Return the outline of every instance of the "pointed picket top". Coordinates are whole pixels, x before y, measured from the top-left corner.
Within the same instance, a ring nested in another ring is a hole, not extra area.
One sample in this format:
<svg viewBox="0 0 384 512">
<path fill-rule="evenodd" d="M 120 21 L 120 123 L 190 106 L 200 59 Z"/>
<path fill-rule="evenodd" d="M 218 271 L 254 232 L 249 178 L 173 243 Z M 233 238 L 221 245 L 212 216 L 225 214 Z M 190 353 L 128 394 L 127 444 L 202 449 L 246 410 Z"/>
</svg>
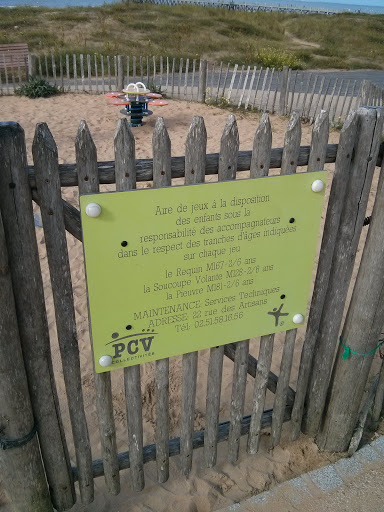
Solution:
<svg viewBox="0 0 384 512">
<path fill-rule="evenodd" d="M 87 124 L 83 119 L 80 123 L 75 141 L 76 162 L 78 178 L 79 193 L 81 194 L 98 192 L 99 186 L 99 181 L 97 159 L 97 150 Z"/>
<path fill-rule="evenodd" d="M 34 159 L 42 156 L 42 151 L 43 153 L 47 152 L 51 153 L 53 157 L 57 158 L 58 156 L 57 146 L 52 134 L 49 129 L 47 124 L 44 122 L 36 125 L 35 133 L 32 148 L 33 157 Z"/>
<path fill-rule="evenodd" d="M 228 180 L 236 178 L 238 153 L 239 149 L 239 135 L 235 116 L 232 113 L 228 118 L 221 138 L 218 175 L 220 180 Z"/>
<path fill-rule="evenodd" d="M 206 154 L 207 138 L 207 133 L 203 117 L 199 116 L 194 116 L 187 136 L 185 150 L 185 184 L 203 183 L 205 180 Z"/>
<path fill-rule="evenodd" d="M 272 131 L 268 113 L 263 113 L 259 126 L 256 131 L 254 139 L 250 170 L 250 174 L 251 178 L 266 176 L 268 175 L 271 155 L 272 135 Z"/>
<path fill-rule="evenodd" d="M 308 165 L 308 172 L 319 171 L 324 170 L 329 132 L 329 115 L 327 111 L 321 109 L 321 111 L 316 118 L 312 132 L 312 136 L 310 153 Z"/>
<path fill-rule="evenodd" d="M 301 135 L 301 121 L 299 112 L 295 111 L 291 116 L 288 125 L 285 136 L 284 146 L 282 158 L 281 169 L 281 175 L 290 174 L 294 174 L 296 171 L 299 153 L 300 149 Z"/>
<path fill-rule="evenodd" d="M 135 154 L 135 139 L 126 117 L 118 120 L 116 130 L 114 136 L 115 164 L 115 169 L 116 191 L 123 191 L 136 188 L 136 177 Z"/>
<path fill-rule="evenodd" d="M 171 143 L 166 126 L 165 125 L 163 117 L 159 117 L 156 122 L 153 134 L 152 142 L 153 150 L 153 183 L 155 188 L 157 188 L 171 185 Z"/>
</svg>

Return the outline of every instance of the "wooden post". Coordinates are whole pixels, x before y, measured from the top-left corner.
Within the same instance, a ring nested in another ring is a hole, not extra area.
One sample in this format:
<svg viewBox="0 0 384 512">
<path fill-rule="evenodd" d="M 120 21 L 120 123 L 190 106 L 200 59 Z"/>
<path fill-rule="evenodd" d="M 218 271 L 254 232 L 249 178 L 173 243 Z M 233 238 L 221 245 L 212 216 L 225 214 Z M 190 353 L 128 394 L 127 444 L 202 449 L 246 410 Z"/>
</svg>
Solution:
<svg viewBox="0 0 384 512">
<path fill-rule="evenodd" d="M 251 420 L 247 446 L 248 453 L 253 454 L 257 453 L 259 444 L 262 417 L 265 401 L 265 397 L 272 358 L 274 339 L 274 334 L 261 336 L 260 343 L 259 354 L 254 383 Z M 268 114 L 264 113 L 262 117 L 254 138 L 250 172 L 250 178 L 264 177 L 268 175 L 270 166 L 270 153 L 272 141 L 272 131 Z"/>
<path fill-rule="evenodd" d="M 21 349 L 13 291 L 2 219 L 0 214 L 0 339 L 4 342 L 0 343 L 0 372 L 1 376 L 0 397 L 0 472 L 14 510 L 18 512 L 30 512 L 34 510 L 44 512 L 53 512 L 45 476 L 37 438 L 35 434 L 35 420 L 33 416 L 23 358 Z M 24 438 L 24 443 L 12 447 L 11 443 Z"/>
<path fill-rule="evenodd" d="M 284 419 L 285 408 L 287 397 L 293 357 L 293 353 L 295 344 L 297 329 L 286 330 L 283 352 L 281 360 L 279 380 L 278 380 L 274 403 L 272 416 L 271 437 L 271 446 L 272 448 L 278 445 L 280 441 L 282 427 Z M 295 111 L 292 115 L 286 131 L 284 145 L 281 168 L 281 175 L 287 175 L 296 173 L 297 164 L 300 150 L 301 132 L 301 124 L 299 112 Z"/>
<path fill-rule="evenodd" d="M 120 492 L 120 482 L 117 455 L 115 425 L 114 421 L 111 385 L 111 377 L 110 372 L 98 373 L 94 372 L 94 376 L 96 395 L 96 406 L 99 423 L 99 430 L 101 442 L 106 484 L 107 488 L 110 493 L 115 495 Z M 91 193 L 95 194 L 99 192 L 99 179 L 97 165 L 97 150 L 85 121 L 81 121 L 75 141 L 76 161 L 78 177 L 78 183 L 79 195 L 82 195 Z M 90 336 L 92 337 L 90 319 L 90 315 L 88 315 Z"/>
<path fill-rule="evenodd" d="M 83 504 L 92 503 L 94 490 L 92 470 L 92 457 L 84 407 L 81 381 L 80 362 L 70 270 L 58 169 L 58 156 L 56 144 L 46 124 L 40 122 L 36 128 L 32 149 L 36 173 L 36 181 L 38 192 L 41 202 L 41 209 L 51 281 L 56 320 L 56 325 L 61 356 L 73 437 L 79 474 L 79 486 Z"/>
<path fill-rule="evenodd" d="M 143 433 L 140 370 L 140 365 L 137 365 L 124 368 L 124 378 L 126 402 L 127 420 L 130 455 L 130 462 L 132 482 L 132 486 L 134 490 L 139 491 L 143 489 L 145 484 L 143 465 Z M 115 157 L 116 167 L 115 173 L 116 177 L 116 191 L 126 191 L 136 188 L 135 147 L 135 140 L 129 125 L 128 120 L 125 118 L 120 120 L 119 118 L 114 138 Z"/>
<path fill-rule="evenodd" d="M 169 359 L 166 358 L 156 361 L 156 450 L 157 472 L 158 482 L 163 483 L 167 481 L 169 477 Z M 160 188 L 166 186 L 171 186 L 171 142 L 163 118 L 159 117 L 156 122 L 152 140 L 153 152 L 153 184 L 155 188 Z"/>
<path fill-rule="evenodd" d="M 331 451 L 344 451 L 348 448 L 357 420 L 361 403 L 375 351 L 384 321 L 384 235 L 383 231 L 384 217 L 384 166 L 382 166 L 371 222 L 351 301 L 342 333 L 341 340 L 344 346 L 340 342 L 333 372 L 328 404 L 325 416 L 324 425 L 317 441 L 321 448 Z M 349 347 L 351 351 L 347 357 L 345 347 Z"/>
<path fill-rule="evenodd" d="M 16 123 L 4 123 L 0 129 L 0 207 L 3 217 L 4 229 L 7 242 L 20 335 L 34 416 L 37 422 L 41 450 L 53 505 L 58 510 L 66 510 L 74 504 L 75 500 L 72 472 L 59 410 L 55 381 L 53 373 L 43 288 L 33 216 L 31 192 L 26 174 L 27 160 L 24 133 L 23 129 Z"/>
<path fill-rule="evenodd" d="M 278 113 L 280 116 L 285 115 L 286 111 L 286 100 L 288 84 L 288 76 L 289 68 L 286 66 L 284 66 L 283 69 L 281 76 L 280 98 L 279 103 L 279 109 Z"/>
<path fill-rule="evenodd" d="M 117 58 L 117 90 L 121 92 L 124 88 L 124 60 L 123 55 L 118 55 Z"/>
<path fill-rule="evenodd" d="M 207 62 L 206 60 L 202 60 L 200 61 L 199 82 L 198 102 L 203 103 L 205 103 L 206 97 L 207 72 Z"/>
<path fill-rule="evenodd" d="M 223 364 L 224 346 L 210 348 L 210 357 L 208 375 L 206 405 L 206 428 L 204 440 L 204 453 L 206 465 L 210 468 L 216 464 L 219 420 L 219 414 L 221 393 L 222 371 Z M 237 126 L 235 118 L 232 114 L 228 119 L 221 140 L 219 162 L 218 180 L 223 181 L 235 179 L 236 175 L 239 139 Z"/>
<path fill-rule="evenodd" d="M 371 108 L 360 108 L 358 112 L 356 142 L 355 147 L 351 146 L 348 155 L 354 150 L 349 171 L 349 180 L 346 192 L 337 235 L 337 243 L 334 251 L 331 270 L 320 323 L 317 332 L 309 385 L 307 391 L 307 408 L 303 423 L 304 431 L 314 437 L 318 432 L 322 418 L 332 367 L 333 360 L 346 299 L 366 209 L 373 174 L 378 154 L 383 125 L 383 114 L 381 109 Z"/>
<path fill-rule="evenodd" d="M 183 371 L 182 374 L 182 398 L 181 421 L 180 448 L 182 472 L 188 478 L 192 467 L 195 407 L 196 387 L 198 359 L 198 352 L 192 352 L 183 355 L 182 362 Z M 200 183 L 204 183 L 205 177 L 207 134 L 203 118 L 199 116 L 195 116 L 192 121 L 186 141 L 185 164 L 185 184 L 190 185 Z"/>
<path fill-rule="evenodd" d="M 36 75 L 36 56 L 31 54 L 29 54 L 28 57 L 28 78 L 34 78 Z"/>
</svg>

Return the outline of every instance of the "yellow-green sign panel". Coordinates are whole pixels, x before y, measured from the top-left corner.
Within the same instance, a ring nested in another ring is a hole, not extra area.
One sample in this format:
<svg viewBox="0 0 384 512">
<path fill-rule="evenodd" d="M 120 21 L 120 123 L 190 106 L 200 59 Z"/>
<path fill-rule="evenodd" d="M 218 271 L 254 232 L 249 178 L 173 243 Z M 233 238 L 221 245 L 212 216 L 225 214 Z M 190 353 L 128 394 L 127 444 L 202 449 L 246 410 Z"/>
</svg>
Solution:
<svg viewBox="0 0 384 512">
<path fill-rule="evenodd" d="M 293 321 L 295 315 L 305 315 L 321 215 L 324 192 L 312 192 L 311 185 L 316 180 L 326 181 L 326 172 L 303 174 L 197 185 L 88 195 L 81 197 L 81 210 L 92 333 L 96 371 L 102 372 L 298 327 Z M 92 218 L 84 212 L 92 202 L 102 207 L 100 215 Z"/>
</svg>

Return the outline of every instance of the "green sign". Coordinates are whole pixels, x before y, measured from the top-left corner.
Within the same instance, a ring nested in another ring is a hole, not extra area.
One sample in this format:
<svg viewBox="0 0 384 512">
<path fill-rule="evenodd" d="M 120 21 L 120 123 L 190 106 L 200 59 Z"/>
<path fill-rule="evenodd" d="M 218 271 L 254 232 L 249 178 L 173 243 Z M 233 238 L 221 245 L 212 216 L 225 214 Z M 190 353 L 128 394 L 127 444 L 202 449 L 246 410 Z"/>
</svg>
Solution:
<svg viewBox="0 0 384 512">
<path fill-rule="evenodd" d="M 144 189 L 82 196 L 80 201 L 93 343 L 96 371 L 101 372 L 142 363 L 297 327 L 304 322 L 323 202 L 324 190 L 315 193 L 311 188 L 320 189 L 326 180 L 325 171 L 283 176 L 157 189 Z"/>
</svg>

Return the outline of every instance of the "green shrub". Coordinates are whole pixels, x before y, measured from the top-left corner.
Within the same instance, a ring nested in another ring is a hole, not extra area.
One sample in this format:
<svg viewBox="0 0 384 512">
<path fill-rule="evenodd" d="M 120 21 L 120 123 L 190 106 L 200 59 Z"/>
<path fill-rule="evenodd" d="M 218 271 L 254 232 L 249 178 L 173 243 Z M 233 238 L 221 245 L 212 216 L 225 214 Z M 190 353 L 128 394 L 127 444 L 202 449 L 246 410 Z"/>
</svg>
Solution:
<svg viewBox="0 0 384 512">
<path fill-rule="evenodd" d="M 14 91 L 17 96 L 26 96 L 30 98 L 49 97 L 59 93 L 59 90 L 56 85 L 51 85 L 45 80 L 41 78 L 30 78 L 27 83 L 24 84 L 19 88 Z"/>
<path fill-rule="evenodd" d="M 267 47 L 259 49 L 255 52 L 254 57 L 255 61 L 261 66 L 266 67 L 282 69 L 284 65 L 294 69 L 298 69 L 302 67 L 299 60 L 297 58 L 294 53 L 284 50 L 271 47 Z"/>
</svg>

